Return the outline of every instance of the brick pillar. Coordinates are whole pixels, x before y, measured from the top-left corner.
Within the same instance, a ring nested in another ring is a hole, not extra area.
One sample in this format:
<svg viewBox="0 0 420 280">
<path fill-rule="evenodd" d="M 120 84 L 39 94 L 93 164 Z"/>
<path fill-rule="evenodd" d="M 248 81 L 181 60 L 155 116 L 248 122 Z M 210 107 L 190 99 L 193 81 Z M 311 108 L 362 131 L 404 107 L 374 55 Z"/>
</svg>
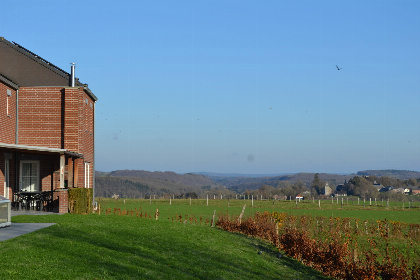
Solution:
<svg viewBox="0 0 420 280">
<path fill-rule="evenodd" d="M 68 199 L 68 190 L 66 189 L 58 189 L 54 191 L 54 198 L 58 200 L 58 211 L 60 214 L 64 213 L 68 213 L 69 208 Z"/>
<path fill-rule="evenodd" d="M 74 187 L 73 184 L 73 158 L 69 157 L 68 160 L 68 188 L 72 188 Z"/>
</svg>

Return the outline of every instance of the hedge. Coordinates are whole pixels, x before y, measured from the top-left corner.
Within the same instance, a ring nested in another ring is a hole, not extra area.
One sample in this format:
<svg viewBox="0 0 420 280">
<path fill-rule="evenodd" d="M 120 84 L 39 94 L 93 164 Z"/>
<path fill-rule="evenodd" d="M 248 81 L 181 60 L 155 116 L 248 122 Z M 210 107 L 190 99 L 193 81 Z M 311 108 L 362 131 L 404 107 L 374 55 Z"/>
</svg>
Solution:
<svg viewBox="0 0 420 280">
<path fill-rule="evenodd" d="M 91 188 L 69 188 L 68 191 L 69 213 L 79 214 L 83 214 L 92 213 L 93 208 L 92 204 L 93 196 L 93 189 Z"/>
</svg>

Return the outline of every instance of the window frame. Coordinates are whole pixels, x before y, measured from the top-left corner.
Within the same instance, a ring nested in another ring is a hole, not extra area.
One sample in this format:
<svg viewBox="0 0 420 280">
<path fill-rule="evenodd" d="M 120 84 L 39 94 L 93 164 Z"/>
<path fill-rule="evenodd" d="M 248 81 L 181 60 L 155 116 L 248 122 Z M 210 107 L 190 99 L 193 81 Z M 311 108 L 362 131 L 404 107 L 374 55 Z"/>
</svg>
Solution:
<svg viewBox="0 0 420 280">
<path fill-rule="evenodd" d="M 31 192 L 40 192 L 40 161 L 38 160 L 22 160 L 20 161 L 19 178 L 19 186 L 20 191 Z M 28 176 L 24 176 L 23 173 L 23 165 L 26 164 L 34 164 L 35 162 L 36 166 L 35 175 L 32 174 Z M 23 178 L 25 178 L 26 177 L 31 177 L 29 178 L 35 177 L 35 186 L 32 191 L 31 184 L 32 186 L 32 180 L 30 180 L 29 190 L 27 190 L 28 187 L 23 188 Z"/>
</svg>

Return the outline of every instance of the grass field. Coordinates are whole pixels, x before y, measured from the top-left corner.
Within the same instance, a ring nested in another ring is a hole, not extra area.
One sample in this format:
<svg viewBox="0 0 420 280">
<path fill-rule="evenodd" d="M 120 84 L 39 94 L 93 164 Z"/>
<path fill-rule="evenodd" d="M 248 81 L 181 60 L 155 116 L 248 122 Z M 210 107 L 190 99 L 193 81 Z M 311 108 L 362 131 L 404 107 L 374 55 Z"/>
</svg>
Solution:
<svg viewBox="0 0 420 280">
<path fill-rule="evenodd" d="M 237 234 L 229 233 L 216 228 L 205 226 L 177 223 L 167 220 L 141 219 L 128 216 L 104 215 L 66 215 L 26 216 L 13 216 L 13 222 L 53 222 L 58 224 L 53 226 L 9 240 L 1 242 L 0 267 L 0 279 L 328 279 L 317 272 L 285 256 L 279 259 L 276 248 L 263 241 Z"/>
<path fill-rule="evenodd" d="M 285 212 L 292 214 L 303 215 L 309 215 L 329 217 L 346 217 L 372 221 L 383 220 L 399 221 L 406 223 L 413 223 L 420 224 L 420 203 L 416 202 L 408 209 L 408 202 L 403 210 L 401 202 L 391 202 L 389 208 L 382 206 L 378 201 L 376 207 L 373 201 L 371 206 L 367 200 L 365 207 L 362 200 L 359 205 L 356 201 L 344 202 L 343 208 L 341 208 L 341 199 L 338 205 L 335 199 L 333 204 L 330 200 L 322 200 L 320 208 L 317 200 L 296 203 L 295 201 L 260 201 L 242 200 L 230 199 L 232 200 L 209 199 L 207 204 L 207 200 L 203 199 L 192 200 L 184 199 L 167 200 L 161 199 L 152 200 L 142 199 L 121 199 L 117 201 L 112 199 L 100 199 L 101 211 L 103 214 L 107 208 L 113 210 L 116 208 L 132 210 L 141 208 L 144 213 L 153 214 L 159 209 L 159 218 L 170 219 L 177 214 L 186 215 L 194 215 L 199 218 L 207 219 L 211 220 L 215 209 L 216 215 L 228 213 L 231 216 L 238 216 L 241 212 L 244 205 L 246 205 L 245 216 L 252 216 L 256 212 L 270 211 Z"/>
<path fill-rule="evenodd" d="M 321 208 L 317 201 L 295 202 L 236 200 L 208 200 L 192 200 L 184 199 L 178 200 L 98 199 L 101 209 L 100 214 L 76 215 L 19 216 L 13 217 L 12 222 L 53 222 L 57 225 L 9 240 L 1 242 L 0 271 L 0 279 L 328 279 L 319 273 L 285 256 L 278 258 L 278 250 L 264 241 L 224 231 L 210 226 L 214 211 L 218 214 L 238 216 L 246 203 L 245 216 L 252 216 L 257 212 L 270 211 L 330 217 L 353 217 L 362 220 L 376 221 L 385 219 L 407 223 L 420 223 L 420 209 L 414 205 L 404 210 L 400 207 L 386 209 L 382 206 L 345 204 L 341 210 L 341 205 L 327 201 L 321 201 Z M 159 214 L 156 222 L 157 208 Z"/>
</svg>

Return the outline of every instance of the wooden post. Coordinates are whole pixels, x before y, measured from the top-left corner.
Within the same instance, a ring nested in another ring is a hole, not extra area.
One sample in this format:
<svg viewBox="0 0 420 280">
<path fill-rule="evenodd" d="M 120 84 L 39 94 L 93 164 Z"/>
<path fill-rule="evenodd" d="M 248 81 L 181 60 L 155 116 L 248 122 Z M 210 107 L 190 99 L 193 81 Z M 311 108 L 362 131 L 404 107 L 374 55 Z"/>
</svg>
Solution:
<svg viewBox="0 0 420 280">
<path fill-rule="evenodd" d="M 253 207 L 253 194 L 252 196 L 252 209 Z"/>
<path fill-rule="evenodd" d="M 156 220 L 158 220 L 159 212 L 158 208 L 157 210 L 156 208 Z"/>
<path fill-rule="evenodd" d="M 317 202 L 319 202 L 318 205 L 319 203 L 319 208 L 321 208 L 320 204 L 320 200 Z"/>
<path fill-rule="evenodd" d="M 341 205 L 341 209 L 343 209 L 343 198 L 342 196 Z"/>
<path fill-rule="evenodd" d="M 208 200 L 209 202 L 208 194 L 207 196 L 207 207 L 208 205 Z"/>
<path fill-rule="evenodd" d="M 212 221 L 212 223 L 211 227 L 214 227 L 215 221 L 215 216 L 216 210 L 214 210 Z"/>
<path fill-rule="evenodd" d="M 242 211 L 238 219 L 239 223 L 241 223 L 241 220 L 245 210 L 246 206 L 246 203 L 243 207 Z"/>
</svg>

